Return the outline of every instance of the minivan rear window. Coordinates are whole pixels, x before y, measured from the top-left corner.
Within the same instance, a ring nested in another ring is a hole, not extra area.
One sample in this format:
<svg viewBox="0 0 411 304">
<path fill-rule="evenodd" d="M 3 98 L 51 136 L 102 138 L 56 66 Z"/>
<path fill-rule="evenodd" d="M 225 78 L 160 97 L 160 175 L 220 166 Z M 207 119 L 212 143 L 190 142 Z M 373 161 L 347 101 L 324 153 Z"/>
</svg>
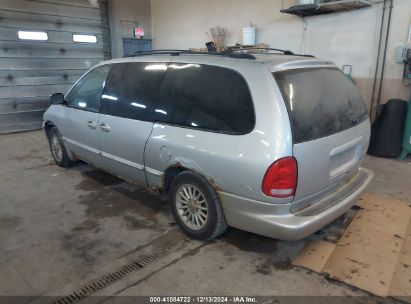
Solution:
<svg viewBox="0 0 411 304">
<path fill-rule="evenodd" d="M 287 70 L 273 73 L 282 93 L 289 113 L 293 136 L 294 143 L 301 143 L 332 135 L 353 127 L 366 120 L 368 116 L 367 109 L 363 101 L 355 84 L 350 80 L 337 68 L 307 68 L 303 69 Z"/>
</svg>

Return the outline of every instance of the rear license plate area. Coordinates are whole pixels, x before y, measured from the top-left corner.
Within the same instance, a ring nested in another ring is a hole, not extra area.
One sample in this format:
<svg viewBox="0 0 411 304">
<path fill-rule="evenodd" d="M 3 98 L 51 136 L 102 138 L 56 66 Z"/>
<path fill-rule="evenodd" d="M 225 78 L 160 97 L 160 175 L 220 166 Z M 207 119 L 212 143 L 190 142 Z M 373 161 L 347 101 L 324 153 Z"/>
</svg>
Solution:
<svg viewBox="0 0 411 304">
<path fill-rule="evenodd" d="M 360 158 L 362 145 L 362 137 L 341 146 L 335 148 L 331 151 L 330 156 L 330 167 L 329 174 L 330 178 L 337 176 L 346 171 L 350 169 L 358 163 Z"/>
</svg>

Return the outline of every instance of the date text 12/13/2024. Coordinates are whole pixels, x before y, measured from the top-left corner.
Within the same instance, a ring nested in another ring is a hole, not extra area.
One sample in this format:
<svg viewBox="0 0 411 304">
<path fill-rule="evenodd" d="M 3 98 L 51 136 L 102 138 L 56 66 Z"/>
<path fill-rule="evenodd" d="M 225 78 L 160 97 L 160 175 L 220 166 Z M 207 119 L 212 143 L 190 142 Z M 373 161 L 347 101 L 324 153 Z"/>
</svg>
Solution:
<svg viewBox="0 0 411 304">
<path fill-rule="evenodd" d="M 149 302 L 152 303 L 257 303 L 257 299 L 255 297 L 239 296 L 233 296 L 229 297 L 223 296 L 197 296 L 193 297 L 189 296 L 163 296 L 159 297 L 150 297 Z"/>
</svg>

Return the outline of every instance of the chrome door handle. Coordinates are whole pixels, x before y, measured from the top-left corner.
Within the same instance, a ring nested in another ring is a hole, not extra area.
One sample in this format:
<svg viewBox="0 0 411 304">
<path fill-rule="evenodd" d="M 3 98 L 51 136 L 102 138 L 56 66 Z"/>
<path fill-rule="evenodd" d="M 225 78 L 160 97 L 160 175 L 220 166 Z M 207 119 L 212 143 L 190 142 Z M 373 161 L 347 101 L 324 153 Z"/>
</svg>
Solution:
<svg viewBox="0 0 411 304">
<path fill-rule="evenodd" d="M 88 123 L 87 123 L 90 128 L 92 129 L 96 129 L 97 127 L 97 123 L 93 121 L 88 121 Z"/>
<path fill-rule="evenodd" d="M 111 128 L 110 125 L 106 124 L 107 123 L 104 123 L 100 124 L 100 127 L 102 131 L 106 132 L 110 132 Z"/>
</svg>

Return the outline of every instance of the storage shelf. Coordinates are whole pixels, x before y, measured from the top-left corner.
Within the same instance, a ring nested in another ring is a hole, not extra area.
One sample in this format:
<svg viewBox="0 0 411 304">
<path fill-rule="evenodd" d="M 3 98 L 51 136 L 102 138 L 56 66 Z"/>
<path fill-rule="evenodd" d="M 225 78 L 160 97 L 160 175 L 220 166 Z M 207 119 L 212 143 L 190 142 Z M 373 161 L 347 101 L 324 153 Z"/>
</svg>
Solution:
<svg viewBox="0 0 411 304">
<path fill-rule="evenodd" d="M 332 13 L 340 11 L 346 11 L 358 9 L 370 6 L 372 5 L 370 1 L 364 0 L 341 0 L 339 1 L 334 1 L 315 4 L 296 5 L 289 8 L 281 10 L 282 13 L 285 13 L 299 16 L 304 17 L 320 15 Z"/>
</svg>

